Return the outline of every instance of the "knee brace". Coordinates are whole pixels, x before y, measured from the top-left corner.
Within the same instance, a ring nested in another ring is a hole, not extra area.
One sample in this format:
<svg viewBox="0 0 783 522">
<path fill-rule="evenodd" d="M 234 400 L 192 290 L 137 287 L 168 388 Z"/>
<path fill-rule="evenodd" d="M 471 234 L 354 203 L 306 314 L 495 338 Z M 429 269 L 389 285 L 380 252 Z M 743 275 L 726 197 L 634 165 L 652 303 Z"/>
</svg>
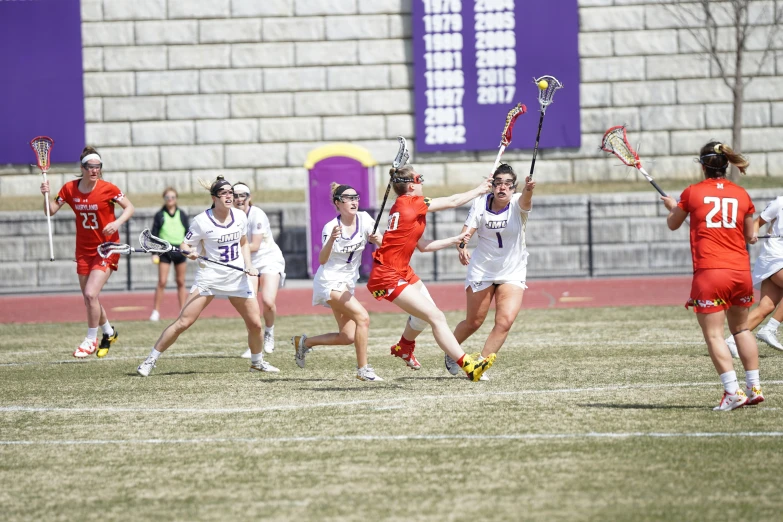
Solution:
<svg viewBox="0 0 783 522">
<path fill-rule="evenodd" d="M 429 324 L 423 320 L 413 316 L 409 316 L 408 323 L 411 328 L 417 331 L 422 331 L 426 329 Z M 422 284 L 420 289 L 420 293 L 425 297 L 432 303 L 435 304 L 428 291 L 426 287 Z"/>
</svg>

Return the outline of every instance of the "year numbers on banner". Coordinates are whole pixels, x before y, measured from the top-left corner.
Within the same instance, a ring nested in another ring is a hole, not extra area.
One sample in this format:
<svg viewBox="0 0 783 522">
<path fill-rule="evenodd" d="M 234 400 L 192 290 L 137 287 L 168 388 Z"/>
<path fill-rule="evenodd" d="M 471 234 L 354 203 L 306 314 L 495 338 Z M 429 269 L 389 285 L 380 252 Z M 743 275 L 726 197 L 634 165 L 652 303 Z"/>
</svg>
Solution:
<svg viewBox="0 0 783 522">
<path fill-rule="evenodd" d="M 460 32 L 463 28 L 463 19 L 461 14 L 444 14 L 442 15 L 425 15 L 423 19 L 425 27 L 425 31 L 428 33 L 453 32 Z"/>
<path fill-rule="evenodd" d="M 425 109 L 425 114 L 424 125 L 428 126 L 464 124 L 464 111 L 462 107 L 445 107 L 443 108 L 429 108 Z"/>
<path fill-rule="evenodd" d="M 464 87 L 464 75 L 462 70 L 438 70 L 436 71 L 427 71 L 424 74 L 426 80 L 427 88 L 441 88 Z"/>
<path fill-rule="evenodd" d="M 512 102 L 515 92 L 515 86 L 500 86 L 496 87 L 478 87 L 477 92 L 477 104 L 494 104 L 501 103 L 506 104 Z"/>
<path fill-rule="evenodd" d="M 515 17 L 513 12 L 494 12 L 482 13 L 480 12 L 475 14 L 475 23 L 474 27 L 475 31 L 510 30 L 515 28 Z"/>
<path fill-rule="evenodd" d="M 458 69 L 462 69 L 462 54 L 459 52 L 429 52 L 424 54 L 425 61 L 427 70 Z"/>
<path fill-rule="evenodd" d="M 461 106 L 464 95 L 464 89 L 458 88 L 454 88 L 452 89 L 427 89 L 425 92 L 428 107 L 446 107 Z"/>
<path fill-rule="evenodd" d="M 430 14 L 453 13 L 460 13 L 462 9 L 462 0 L 423 0 L 425 13 Z"/>
<path fill-rule="evenodd" d="M 516 53 L 514 49 L 502 49 L 500 50 L 480 50 L 476 51 L 476 67 L 479 68 L 502 67 L 516 67 Z"/>
<path fill-rule="evenodd" d="M 425 43 L 425 48 L 427 52 L 434 51 L 461 51 L 463 48 L 463 39 L 461 33 L 456 32 L 454 33 L 440 33 L 426 34 L 422 37 Z"/>
<path fill-rule="evenodd" d="M 425 127 L 425 143 L 430 144 L 457 144 L 466 142 L 466 130 L 464 125 L 456 125 L 452 126 Z"/>
<path fill-rule="evenodd" d="M 515 6 L 514 0 L 476 0 L 475 7 L 475 11 L 476 13 L 492 11 L 502 11 L 506 10 L 513 11 Z"/>
</svg>

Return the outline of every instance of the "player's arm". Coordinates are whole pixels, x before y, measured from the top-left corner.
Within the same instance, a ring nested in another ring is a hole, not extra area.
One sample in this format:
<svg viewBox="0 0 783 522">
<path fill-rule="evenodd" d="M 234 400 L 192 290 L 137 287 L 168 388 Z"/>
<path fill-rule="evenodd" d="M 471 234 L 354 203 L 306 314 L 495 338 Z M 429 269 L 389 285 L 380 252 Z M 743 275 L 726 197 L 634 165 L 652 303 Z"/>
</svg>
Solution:
<svg viewBox="0 0 783 522">
<path fill-rule="evenodd" d="M 461 232 L 459 235 L 444 239 L 434 240 L 430 240 L 420 239 L 417 244 L 417 249 L 422 252 L 432 252 L 446 248 L 458 244 L 464 240 L 469 240 L 468 232 Z"/>
<path fill-rule="evenodd" d="M 54 200 L 49 202 L 49 216 L 54 215 L 61 207 L 64 201 L 60 199 L 59 194 Z M 40 189 L 45 198 L 48 199 L 50 191 L 49 184 L 48 180 L 41 183 Z M 46 213 L 46 201 L 44 201 L 43 211 Z"/>
<path fill-rule="evenodd" d="M 434 198 L 429 201 L 429 212 L 434 212 L 447 209 L 459 207 L 469 202 L 478 197 L 491 191 L 492 178 L 487 178 L 477 187 L 470 191 L 446 197 Z"/>
<path fill-rule="evenodd" d="M 470 251 L 467 248 L 467 246 L 474 233 L 477 231 L 477 228 L 469 228 L 467 224 L 462 227 L 461 235 L 467 233 L 464 241 L 457 244 L 458 256 L 460 261 L 462 265 L 466 266 L 469 264 L 471 257 Z"/>
<path fill-rule="evenodd" d="M 102 231 L 104 235 L 108 236 L 113 234 L 119 230 L 120 226 L 129 220 L 132 216 L 135 210 L 135 208 L 128 198 L 125 196 L 115 200 L 116 202 L 123 210 L 120 216 L 112 222 L 107 224 Z"/>
<path fill-rule="evenodd" d="M 673 231 L 679 229 L 687 217 L 687 213 L 682 208 L 678 206 L 677 201 L 671 197 L 667 196 L 661 198 L 665 206 L 670 213 L 667 217 L 667 226 Z"/>
<path fill-rule="evenodd" d="M 532 209 L 532 202 L 533 192 L 537 183 L 527 176 L 523 191 L 519 202 L 521 210 L 528 212 Z"/>
<path fill-rule="evenodd" d="M 257 275 L 258 271 L 252 265 L 251 253 L 250 248 L 250 244 L 247 240 L 247 236 L 243 234 L 240 240 L 240 246 L 243 258 L 245 268 L 245 272 L 251 275 Z"/>
<path fill-rule="evenodd" d="M 746 243 L 751 244 L 755 244 L 758 240 L 758 226 L 757 220 L 754 220 L 752 214 L 746 214 L 744 220 L 744 232 Z"/>
<path fill-rule="evenodd" d="M 341 228 L 339 222 L 331 231 L 329 236 L 325 238 L 321 251 L 319 253 L 319 263 L 322 265 L 326 264 L 331 254 L 334 242 L 341 234 Z M 326 236 L 327 230 L 324 230 L 323 236 Z"/>
<path fill-rule="evenodd" d="M 257 252 L 260 248 L 261 243 L 263 238 L 263 233 L 257 233 L 253 235 L 253 239 L 248 243 L 250 252 L 252 253 Z"/>
</svg>

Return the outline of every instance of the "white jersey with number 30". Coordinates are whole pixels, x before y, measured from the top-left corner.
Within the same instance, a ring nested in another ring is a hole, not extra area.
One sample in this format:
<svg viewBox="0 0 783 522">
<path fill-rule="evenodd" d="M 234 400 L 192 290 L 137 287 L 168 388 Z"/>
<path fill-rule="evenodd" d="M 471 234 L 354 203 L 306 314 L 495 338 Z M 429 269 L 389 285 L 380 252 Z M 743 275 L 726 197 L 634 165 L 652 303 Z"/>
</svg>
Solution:
<svg viewBox="0 0 783 522">
<path fill-rule="evenodd" d="M 528 254 L 525 241 L 525 230 L 529 211 L 521 209 L 520 202 L 521 194 L 514 194 L 509 204 L 502 210 L 493 213 L 491 206 L 494 195 L 488 194 L 475 199 L 464 224 L 470 229 L 477 228 L 478 245 L 472 252 L 466 279 L 468 282 L 489 281 L 525 281 Z"/>
<path fill-rule="evenodd" d="M 245 269 L 240 243 L 242 237 L 246 234 L 247 218 L 244 212 L 234 209 L 230 209 L 231 217 L 226 225 L 219 225 L 213 215 L 211 209 L 199 214 L 191 221 L 189 230 L 184 239 L 185 244 L 196 249 L 196 252 L 212 260 L 223 262 L 241 269 Z M 204 289 L 214 290 L 218 293 L 229 293 L 234 294 L 247 286 L 247 275 L 240 271 L 221 266 L 214 263 L 204 263 L 200 265 L 195 280 L 195 286 Z"/>
</svg>

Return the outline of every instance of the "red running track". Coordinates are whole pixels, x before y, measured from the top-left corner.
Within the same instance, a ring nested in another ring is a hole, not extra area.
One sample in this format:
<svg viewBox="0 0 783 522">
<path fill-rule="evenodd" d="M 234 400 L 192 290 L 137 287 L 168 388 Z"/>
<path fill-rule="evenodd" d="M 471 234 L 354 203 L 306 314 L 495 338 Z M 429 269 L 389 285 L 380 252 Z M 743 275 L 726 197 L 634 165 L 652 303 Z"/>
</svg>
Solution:
<svg viewBox="0 0 783 522">
<path fill-rule="evenodd" d="M 524 309 L 658 305 L 684 305 L 689 295 L 691 276 L 622 279 L 584 279 L 531 281 L 524 297 Z M 81 294 L 53 295 L 24 295 L 0 297 L 0 323 L 48 323 L 85 321 L 85 311 Z M 112 322 L 147 320 L 151 312 L 153 291 L 141 292 L 105 292 L 100 299 Z M 311 306 L 313 289 L 308 287 L 280 289 L 277 300 L 278 315 L 331 314 L 328 308 Z M 438 306 L 444 311 L 465 310 L 463 283 L 428 283 L 427 287 Z M 370 312 L 401 312 L 396 306 L 385 301 L 376 301 L 361 284 L 357 289 L 356 296 Z M 239 317 L 227 300 L 215 299 L 203 313 L 201 317 Z M 177 317 L 179 310 L 175 293 L 167 292 L 161 312 L 161 319 L 172 319 Z"/>
</svg>

